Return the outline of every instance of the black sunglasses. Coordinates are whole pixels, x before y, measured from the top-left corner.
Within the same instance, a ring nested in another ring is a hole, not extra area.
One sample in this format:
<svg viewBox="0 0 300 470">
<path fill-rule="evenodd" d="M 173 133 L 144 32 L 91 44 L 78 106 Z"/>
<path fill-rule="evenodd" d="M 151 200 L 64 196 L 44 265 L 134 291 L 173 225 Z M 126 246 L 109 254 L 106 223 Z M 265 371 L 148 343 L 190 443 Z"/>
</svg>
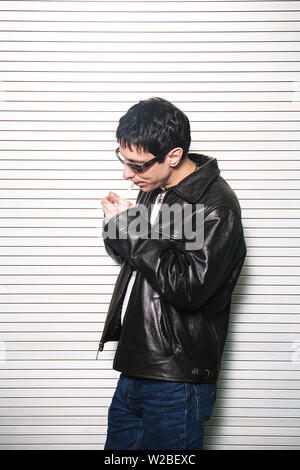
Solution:
<svg viewBox="0 0 300 470">
<path fill-rule="evenodd" d="M 124 160 L 120 154 L 120 151 L 119 146 L 115 151 L 116 155 L 122 164 L 126 165 L 136 172 L 141 172 L 148 168 L 153 164 L 156 162 L 161 161 L 164 159 L 161 157 L 156 157 L 147 162 L 143 164 L 135 164 L 129 163 Z"/>
</svg>

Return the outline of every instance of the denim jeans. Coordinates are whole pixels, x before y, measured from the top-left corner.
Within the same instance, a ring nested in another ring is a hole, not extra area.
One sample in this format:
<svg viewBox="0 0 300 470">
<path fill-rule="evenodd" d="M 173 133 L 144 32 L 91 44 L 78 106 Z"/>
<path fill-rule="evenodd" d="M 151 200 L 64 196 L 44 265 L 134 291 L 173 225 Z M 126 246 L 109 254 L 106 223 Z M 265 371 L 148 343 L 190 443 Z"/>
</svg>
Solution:
<svg viewBox="0 0 300 470">
<path fill-rule="evenodd" d="M 203 422 L 207 421 L 212 413 L 216 397 L 216 384 L 198 384 L 134 378 L 121 374 L 108 412 L 108 429 L 106 442 L 104 450 L 175 450 L 179 449 L 202 450 L 203 446 Z"/>
</svg>

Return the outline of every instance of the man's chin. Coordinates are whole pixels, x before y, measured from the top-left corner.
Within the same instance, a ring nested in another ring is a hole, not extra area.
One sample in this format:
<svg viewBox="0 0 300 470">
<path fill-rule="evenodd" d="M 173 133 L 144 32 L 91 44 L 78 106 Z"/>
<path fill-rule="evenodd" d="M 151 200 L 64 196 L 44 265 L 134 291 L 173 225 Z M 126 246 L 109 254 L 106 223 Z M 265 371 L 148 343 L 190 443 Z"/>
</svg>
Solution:
<svg viewBox="0 0 300 470">
<path fill-rule="evenodd" d="M 149 183 L 143 182 L 141 183 L 136 183 L 137 186 L 144 192 L 150 192 L 160 186 L 152 183 L 153 184 Z"/>
<path fill-rule="evenodd" d="M 151 185 L 150 185 L 146 183 L 136 183 L 136 184 L 140 189 L 141 190 L 144 192 L 147 192 L 151 190 Z"/>
</svg>

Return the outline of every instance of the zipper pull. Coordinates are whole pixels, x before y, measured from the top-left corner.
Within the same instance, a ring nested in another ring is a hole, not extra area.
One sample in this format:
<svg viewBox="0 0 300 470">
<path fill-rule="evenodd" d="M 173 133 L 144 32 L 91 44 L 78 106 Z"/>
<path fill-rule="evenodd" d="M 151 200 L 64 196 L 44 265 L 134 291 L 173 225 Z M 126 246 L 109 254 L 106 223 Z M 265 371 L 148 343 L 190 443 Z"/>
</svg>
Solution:
<svg viewBox="0 0 300 470">
<path fill-rule="evenodd" d="M 104 350 L 103 349 L 104 346 L 102 342 L 100 342 L 99 345 L 96 357 L 96 361 L 98 358 L 99 352 Z"/>
</svg>

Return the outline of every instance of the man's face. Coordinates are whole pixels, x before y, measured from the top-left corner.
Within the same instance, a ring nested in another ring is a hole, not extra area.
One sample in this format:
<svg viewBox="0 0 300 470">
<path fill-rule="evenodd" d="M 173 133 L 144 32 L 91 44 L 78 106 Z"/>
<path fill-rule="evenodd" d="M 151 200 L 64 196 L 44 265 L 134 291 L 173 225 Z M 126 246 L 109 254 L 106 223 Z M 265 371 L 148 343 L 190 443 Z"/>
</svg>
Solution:
<svg viewBox="0 0 300 470">
<path fill-rule="evenodd" d="M 135 183 L 143 192 L 148 192 L 165 184 L 171 173 L 171 169 L 168 158 L 165 158 L 162 163 L 158 162 L 153 163 L 150 167 L 141 172 L 137 172 L 125 164 L 123 175 L 123 179 L 128 179 Z M 156 157 L 153 154 L 140 150 L 139 153 L 133 145 L 131 150 L 127 147 L 120 147 L 120 153 L 126 162 L 137 164 L 143 164 Z"/>
</svg>

